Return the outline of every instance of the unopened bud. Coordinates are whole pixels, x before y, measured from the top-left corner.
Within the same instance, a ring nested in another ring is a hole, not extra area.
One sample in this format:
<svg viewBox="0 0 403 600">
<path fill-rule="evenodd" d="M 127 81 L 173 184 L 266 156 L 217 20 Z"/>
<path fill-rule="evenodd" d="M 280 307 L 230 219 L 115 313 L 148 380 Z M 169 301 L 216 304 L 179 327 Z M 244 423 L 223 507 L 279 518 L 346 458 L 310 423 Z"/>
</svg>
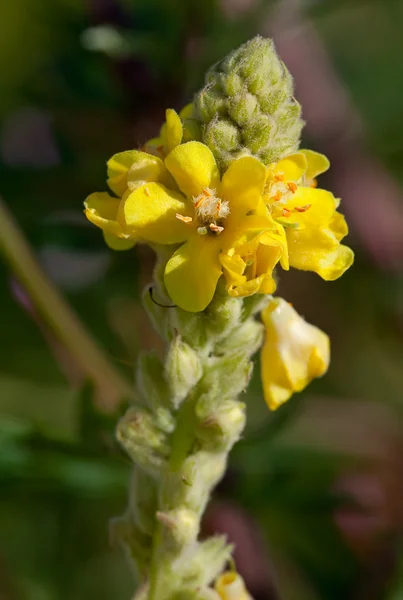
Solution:
<svg viewBox="0 0 403 600">
<path fill-rule="evenodd" d="M 220 451 L 227 450 L 238 440 L 245 425 L 245 404 L 238 401 L 229 400 L 219 403 L 213 408 L 210 403 L 206 397 L 201 397 L 196 408 L 200 421 L 196 434 L 205 449 L 220 450 Z"/>
<path fill-rule="evenodd" d="M 199 518 L 194 511 L 184 508 L 178 508 L 168 511 L 160 511 L 156 513 L 156 518 L 164 526 L 165 536 L 175 548 L 182 548 L 196 540 L 199 530 Z"/>
<path fill-rule="evenodd" d="M 168 382 L 171 393 L 171 401 L 175 408 L 178 408 L 179 404 L 185 399 L 189 392 L 196 384 L 202 376 L 202 368 L 200 360 L 197 354 L 190 345 L 183 341 L 178 334 L 171 343 L 167 357 L 165 366 L 166 378 Z"/>
</svg>

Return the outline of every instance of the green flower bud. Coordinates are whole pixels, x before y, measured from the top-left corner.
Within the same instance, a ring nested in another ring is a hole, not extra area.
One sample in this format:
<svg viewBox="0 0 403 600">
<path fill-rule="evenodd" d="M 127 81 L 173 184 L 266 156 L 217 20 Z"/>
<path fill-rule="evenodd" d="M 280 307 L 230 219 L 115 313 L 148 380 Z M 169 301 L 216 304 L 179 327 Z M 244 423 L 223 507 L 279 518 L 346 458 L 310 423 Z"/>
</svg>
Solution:
<svg viewBox="0 0 403 600">
<path fill-rule="evenodd" d="M 112 519 L 109 524 L 109 535 L 112 545 L 119 543 L 125 548 L 133 565 L 139 577 L 143 577 L 147 573 L 152 551 L 152 538 L 140 530 L 133 521 L 130 515 L 126 515 Z"/>
<path fill-rule="evenodd" d="M 252 154 L 266 164 L 277 161 L 283 157 L 296 151 L 298 147 L 303 124 L 300 106 L 293 96 L 293 79 L 276 53 L 272 40 L 258 36 L 244 44 L 210 69 L 206 77 L 206 85 L 195 97 L 195 114 L 204 126 L 203 133 L 203 142 L 209 146 L 216 158 L 221 169 L 225 170 L 234 159 L 246 154 Z"/>
<path fill-rule="evenodd" d="M 145 474 L 146 473 L 138 468 L 134 468 L 130 485 L 129 506 L 130 513 L 134 521 L 141 531 L 151 536 L 154 534 L 155 524 L 155 513 L 157 509 L 157 487 L 155 481 Z"/>
<path fill-rule="evenodd" d="M 262 324 L 252 319 L 249 319 L 233 330 L 231 332 L 226 338 L 218 342 L 215 347 L 215 352 L 218 354 L 231 352 L 232 351 L 236 352 L 242 350 L 250 356 L 251 356 L 258 350 L 262 343 L 264 334 L 264 328 Z"/>
<path fill-rule="evenodd" d="M 191 588 L 181 590 L 170 597 L 169 600 L 221 600 L 219 595 L 214 589 L 206 587 L 201 589 L 198 587 L 189 587 Z"/>
<path fill-rule="evenodd" d="M 163 466 L 166 458 L 169 454 L 169 446 L 166 435 L 156 426 L 152 415 L 144 410 L 132 407 L 127 410 L 123 418 L 119 421 L 116 434 L 117 439 L 129 455 L 132 460 L 142 468 L 151 474 L 155 475 L 159 473 Z"/>
<path fill-rule="evenodd" d="M 245 404 L 235 400 L 226 400 L 215 406 L 212 404 L 218 404 L 212 402 L 208 395 L 201 397 L 197 405 L 196 411 L 201 423 L 197 428 L 196 435 L 204 449 L 219 451 L 229 450 L 239 438 L 244 427 L 246 418 L 245 413 Z"/>
<path fill-rule="evenodd" d="M 233 547 L 227 543 L 226 536 L 214 536 L 190 548 L 183 556 L 184 567 L 183 574 L 183 580 L 184 584 L 192 584 L 200 587 L 210 585 L 224 569 L 226 564 L 230 558 Z"/>
<path fill-rule="evenodd" d="M 167 379 L 171 394 L 171 402 L 177 410 L 181 402 L 185 399 L 189 392 L 196 384 L 202 376 L 202 368 L 200 360 L 196 352 L 186 343 L 177 335 L 172 342 L 166 359 L 165 370 Z"/>
<path fill-rule="evenodd" d="M 142 396 L 152 410 L 157 407 L 166 405 L 168 402 L 168 394 L 166 390 L 166 383 L 163 363 L 154 351 L 147 353 L 141 353 L 138 358 L 136 380 L 137 386 Z"/>
<path fill-rule="evenodd" d="M 186 508 L 176 508 L 169 511 L 158 511 L 156 514 L 156 518 L 164 527 L 164 533 L 166 538 L 169 542 L 170 546 L 176 549 L 182 548 L 191 543 L 196 539 L 199 531 L 199 517 L 195 512 Z"/>
<path fill-rule="evenodd" d="M 205 368 L 205 374 L 201 383 L 202 389 L 202 393 L 211 398 L 218 398 L 222 401 L 227 398 L 233 398 L 245 390 L 250 378 L 252 365 L 246 352 L 241 351 L 225 355 L 221 357 L 217 356 L 210 357 L 206 363 Z"/>
</svg>

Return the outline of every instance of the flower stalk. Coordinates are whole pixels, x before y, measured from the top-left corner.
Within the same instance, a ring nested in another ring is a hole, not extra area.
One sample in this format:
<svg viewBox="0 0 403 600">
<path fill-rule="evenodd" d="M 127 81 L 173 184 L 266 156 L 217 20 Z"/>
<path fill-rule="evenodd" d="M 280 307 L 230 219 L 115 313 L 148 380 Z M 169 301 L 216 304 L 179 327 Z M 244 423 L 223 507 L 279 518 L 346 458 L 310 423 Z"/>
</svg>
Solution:
<svg viewBox="0 0 403 600">
<path fill-rule="evenodd" d="M 298 149 L 302 123 L 299 104 L 294 100 L 292 78 L 275 52 L 273 43 L 258 36 L 212 67 L 206 77 L 206 85 L 179 114 L 169 108 L 159 136 L 147 142 L 142 149 L 118 153 L 107 162 L 108 184 L 114 195 L 104 192 L 92 193 L 85 202 L 85 214 L 92 223 L 102 229 L 106 243 L 114 250 L 126 250 L 141 242 L 152 246 L 158 255 L 151 295 L 147 289 L 142 301 L 155 328 L 167 344 L 163 360 L 151 353 L 140 356 L 135 389 L 136 405 L 131 405 L 117 426 L 117 438 L 134 463 L 128 508 L 124 516 L 114 521 L 113 529 L 124 545 L 143 585 L 135 600 L 251 600 L 238 573 L 222 573 L 231 555 L 231 547 L 222 535 L 199 542 L 202 515 L 212 491 L 225 472 L 230 450 L 241 436 L 245 423 L 245 405 L 239 398 L 251 378 L 253 354 L 262 346 L 262 378 L 265 401 L 272 411 L 326 371 L 329 363 L 329 342 L 327 336 L 301 318 L 284 300 L 271 298 L 277 285 L 276 268 L 313 271 L 326 280 L 338 279 L 354 261 L 351 249 L 340 243 L 348 231 L 344 216 L 337 211 L 340 201 L 327 191 L 317 188 L 317 176 L 329 169 L 327 158 L 315 152 Z M 255 317 L 262 311 L 263 324 Z"/>
</svg>

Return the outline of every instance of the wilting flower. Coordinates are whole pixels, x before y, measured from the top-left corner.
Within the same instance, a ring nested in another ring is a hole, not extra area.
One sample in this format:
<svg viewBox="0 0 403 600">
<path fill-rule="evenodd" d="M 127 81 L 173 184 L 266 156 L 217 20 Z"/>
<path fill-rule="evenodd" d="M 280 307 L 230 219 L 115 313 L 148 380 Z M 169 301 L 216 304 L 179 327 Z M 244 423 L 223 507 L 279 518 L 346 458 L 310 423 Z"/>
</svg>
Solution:
<svg viewBox="0 0 403 600">
<path fill-rule="evenodd" d="M 319 329 L 309 324 L 293 309 L 291 305 L 281 298 L 276 298 L 271 300 L 269 304 L 261 314 L 266 331 L 266 335 L 261 357 L 261 374 L 265 399 L 270 409 L 275 409 L 290 398 L 293 393 L 301 391 L 315 378 L 322 376 L 327 370 L 330 358 L 329 339 L 327 335 Z"/>
<path fill-rule="evenodd" d="M 330 192 L 316 188 L 316 177 L 328 169 L 330 163 L 325 156 L 309 150 L 302 150 L 268 167 L 268 174 L 264 197 L 269 211 L 274 220 L 284 228 L 288 246 L 289 265 L 298 269 L 313 271 L 319 274 L 324 280 L 334 280 L 341 276 L 352 264 L 354 257 L 352 250 L 339 243 L 349 231 L 343 215 L 337 212 L 339 201 Z"/>
<path fill-rule="evenodd" d="M 145 152 L 161 157 L 165 157 L 170 152 L 179 144 L 189 141 L 194 138 L 194 122 L 192 118 L 193 108 L 193 104 L 188 104 L 178 113 L 172 109 L 166 109 L 166 121 L 162 126 L 158 137 L 152 139 L 145 143 L 144 148 Z"/>
<path fill-rule="evenodd" d="M 218 594 L 221 600 L 252 600 L 246 589 L 245 584 L 241 576 L 237 573 L 233 571 L 227 571 L 218 578 L 215 584 L 215 590 Z"/>
</svg>

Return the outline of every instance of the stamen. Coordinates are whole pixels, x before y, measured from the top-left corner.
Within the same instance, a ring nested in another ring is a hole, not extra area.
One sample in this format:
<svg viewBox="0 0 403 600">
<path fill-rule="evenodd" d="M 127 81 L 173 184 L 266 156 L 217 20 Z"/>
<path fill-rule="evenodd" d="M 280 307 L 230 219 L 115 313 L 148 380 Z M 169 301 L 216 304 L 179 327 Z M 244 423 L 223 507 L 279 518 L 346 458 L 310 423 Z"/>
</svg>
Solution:
<svg viewBox="0 0 403 600">
<path fill-rule="evenodd" d="M 184 216 L 179 213 L 177 213 L 176 216 L 177 219 L 187 224 L 192 222 L 193 221 L 192 217 L 188 216 Z"/>
<path fill-rule="evenodd" d="M 310 204 L 306 204 L 306 205 L 299 207 L 296 206 L 295 209 L 297 211 L 301 213 L 302 213 L 308 210 L 312 205 Z"/>
<path fill-rule="evenodd" d="M 314 178 L 310 183 L 310 187 L 312 188 L 316 188 L 318 184 L 317 179 Z"/>
<path fill-rule="evenodd" d="M 298 187 L 296 183 L 291 181 L 290 181 L 286 183 L 289 190 L 293 193 L 295 193 L 297 191 Z"/>
<path fill-rule="evenodd" d="M 274 180 L 279 182 L 283 182 L 285 178 L 284 174 L 282 173 L 278 173 L 274 175 Z"/>
<path fill-rule="evenodd" d="M 224 229 L 224 227 L 216 225 L 215 223 L 210 223 L 209 227 L 211 231 L 218 234 L 222 232 Z"/>
<path fill-rule="evenodd" d="M 283 208 L 282 211 L 282 215 L 287 218 L 288 216 L 289 218 L 291 214 L 291 210 L 287 209 L 288 208 Z"/>
<path fill-rule="evenodd" d="M 280 190 L 277 190 L 275 194 L 272 197 L 272 199 L 276 202 L 280 201 L 281 200 L 283 195 L 282 194 Z"/>
<path fill-rule="evenodd" d="M 161 154 L 163 154 L 164 147 L 163 145 L 159 145 L 157 148 L 157 151 Z"/>
</svg>

